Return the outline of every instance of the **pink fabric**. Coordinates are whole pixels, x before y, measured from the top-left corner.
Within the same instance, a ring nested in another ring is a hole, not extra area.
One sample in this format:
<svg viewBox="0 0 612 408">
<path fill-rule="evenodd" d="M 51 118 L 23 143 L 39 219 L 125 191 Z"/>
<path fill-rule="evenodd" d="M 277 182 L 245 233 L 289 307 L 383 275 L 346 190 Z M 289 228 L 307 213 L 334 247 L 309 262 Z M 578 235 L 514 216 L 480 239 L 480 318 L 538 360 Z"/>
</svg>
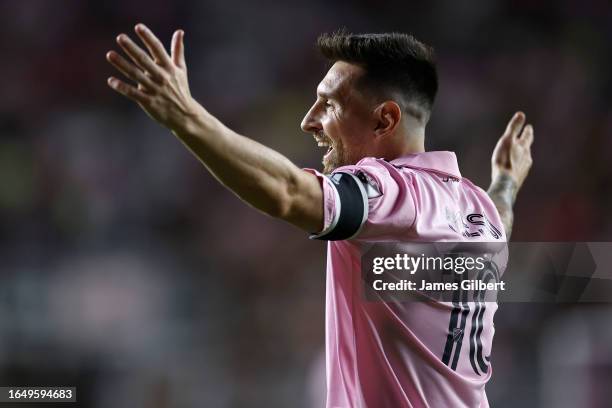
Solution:
<svg viewBox="0 0 612 408">
<path fill-rule="evenodd" d="M 324 226 L 322 230 L 323 231 L 327 230 L 330 226 L 335 214 L 335 209 L 336 205 L 335 201 L 336 197 L 330 180 L 322 174 L 316 170 L 308 168 L 302 169 L 309 173 L 313 174 L 317 176 L 323 188 L 324 194 Z"/>
<path fill-rule="evenodd" d="M 466 320 L 463 340 L 454 352 L 459 352 L 456 370 L 442 362 L 453 304 L 449 302 L 406 302 L 400 303 L 368 302 L 362 297 L 361 256 L 369 242 L 414 242 L 505 241 L 502 224 L 496 209 L 486 193 L 461 176 L 454 152 L 427 152 L 407 156 L 388 162 L 382 159 L 366 158 L 354 165 L 338 168 L 336 172 L 362 173 L 381 194 L 368 200 L 369 217 L 357 236 L 349 240 L 328 242 L 326 306 L 326 339 L 327 407 L 375 408 L 426 407 L 435 408 L 488 407 L 485 386 L 491 375 L 490 365 L 487 372 L 476 373 L 470 359 L 469 333 L 472 328 L 472 306 Z M 465 237 L 473 230 L 463 221 L 467 214 L 481 213 L 503 233 L 495 239 L 486 228 L 481 236 Z M 481 339 L 485 357 L 489 356 L 494 332 L 493 319 L 497 303 L 486 303 Z M 325 229 L 334 217 L 336 201 L 335 191 L 326 177 L 312 170 L 320 179 L 324 189 Z"/>
</svg>

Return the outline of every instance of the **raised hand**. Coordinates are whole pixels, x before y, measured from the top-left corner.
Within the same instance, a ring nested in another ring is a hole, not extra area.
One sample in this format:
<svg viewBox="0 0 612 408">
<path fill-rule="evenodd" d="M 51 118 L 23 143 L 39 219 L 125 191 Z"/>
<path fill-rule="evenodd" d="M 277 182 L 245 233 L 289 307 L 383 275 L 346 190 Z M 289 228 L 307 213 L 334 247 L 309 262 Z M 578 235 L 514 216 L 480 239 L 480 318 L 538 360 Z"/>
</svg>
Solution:
<svg viewBox="0 0 612 408">
<path fill-rule="evenodd" d="M 518 192 L 522 186 L 532 166 L 531 146 L 534 139 L 533 127 L 529 124 L 525 125 L 526 118 L 523 112 L 516 112 L 509 123 L 504 133 L 497 143 L 492 155 L 492 178 L 491 185 L 487 192 L 497 208 L 505 228 L 507 239 L 511 236 L 513 220 L 513 206 Z"/>
<path fill-rule="evenodd" d="M 120 34 L 116 40 L 131 62 L 115 51 L 109 51 L 106 55 L 106 59 L 119 71 L 137 86 L 132 85 L 114 77 L 108 77 L 108 85 L 119 93 L 138 103 L 143 110 L 151 117 L 171 130 L 176 131 L 186 126 L 186 121 L 203 109 L 191 96 L 188 81 L 184 53 L 184 32 L 180 30 L 175 31 L 172 37 L 171 48 L 171 56 L 167 53 L 161 41 L 143 24 L 138 24 L 134 27 L 136 33 L 146 47 L 148 52 L 139 47 L 127 34 Z"/>
<path fill-rule="evenodd" d="M 529 172 L 532 165 L 531 146 L 534 139 L 533 125 L 529 124 L 525 125 L 526 118 L 524 113 L 518 111 L 510 120 L 504 133 L 497 143 L 492 155 L 492 180 L 493 182 L 502 175 L 509 177 L 516 185 L 515 195 L 521 187 Z"/>
</svg>

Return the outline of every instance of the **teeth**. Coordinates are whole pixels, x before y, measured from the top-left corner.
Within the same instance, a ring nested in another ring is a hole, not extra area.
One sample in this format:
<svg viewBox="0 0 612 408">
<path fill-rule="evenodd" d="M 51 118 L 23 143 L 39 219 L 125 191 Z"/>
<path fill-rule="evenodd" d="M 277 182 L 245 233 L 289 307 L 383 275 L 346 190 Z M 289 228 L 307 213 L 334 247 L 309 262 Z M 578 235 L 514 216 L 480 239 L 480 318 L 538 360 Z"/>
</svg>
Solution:
<svg viewBox="0 0 612 408">
<path fill-rule="evenodd" d="M 330 143 L 325 136 L 315 135 L 313 135 L 318 147 L 330 147 Z"/>
</svg>

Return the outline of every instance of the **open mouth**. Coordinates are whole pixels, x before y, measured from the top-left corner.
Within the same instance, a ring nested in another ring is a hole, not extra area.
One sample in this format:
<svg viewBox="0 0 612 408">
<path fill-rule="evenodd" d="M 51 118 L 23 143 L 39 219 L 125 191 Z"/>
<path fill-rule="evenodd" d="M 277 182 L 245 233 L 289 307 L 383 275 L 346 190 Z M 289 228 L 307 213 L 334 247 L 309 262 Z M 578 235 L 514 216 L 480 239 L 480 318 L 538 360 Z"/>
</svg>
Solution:
<svg viewBox="0 0 612 408">
<path fill-rule="evenodd" d="M 333 148 L 332 142 L 331 139 L 322 133 L 318 133 L 314 135 L 313 135 L 317 144 L 318 147 L 322 147 L 327 148 L 327 150 L 324 157 L 326 157 L 332 152 Z"/>
</svg>

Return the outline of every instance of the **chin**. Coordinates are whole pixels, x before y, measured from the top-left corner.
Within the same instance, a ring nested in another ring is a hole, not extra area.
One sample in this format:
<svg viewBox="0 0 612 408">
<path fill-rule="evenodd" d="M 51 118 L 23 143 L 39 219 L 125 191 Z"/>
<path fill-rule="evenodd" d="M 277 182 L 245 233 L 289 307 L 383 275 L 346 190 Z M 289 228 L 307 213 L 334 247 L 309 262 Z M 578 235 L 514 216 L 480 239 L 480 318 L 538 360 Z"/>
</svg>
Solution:
<svg viewBox="0 0 612 408">
<path fill-rule="evenodd" d="M 352 164 L 350 163 L 344 163 L 336 157 L 332 157 L 327 159 L 323 159 L 322 163 L 323 165 L 323 173 L 326 174 L 330 174 L 336 169 L 345 165 Z"/>
<path fill-rule="evenodd" d="M 323 173 L 325 174 L 329 174 L 335 170 L 336 168 L 340 167 L 340 166 L 337 161 L 333 158 L 324 158 L 322 161 L 323 169 Z"/>
</svg>

